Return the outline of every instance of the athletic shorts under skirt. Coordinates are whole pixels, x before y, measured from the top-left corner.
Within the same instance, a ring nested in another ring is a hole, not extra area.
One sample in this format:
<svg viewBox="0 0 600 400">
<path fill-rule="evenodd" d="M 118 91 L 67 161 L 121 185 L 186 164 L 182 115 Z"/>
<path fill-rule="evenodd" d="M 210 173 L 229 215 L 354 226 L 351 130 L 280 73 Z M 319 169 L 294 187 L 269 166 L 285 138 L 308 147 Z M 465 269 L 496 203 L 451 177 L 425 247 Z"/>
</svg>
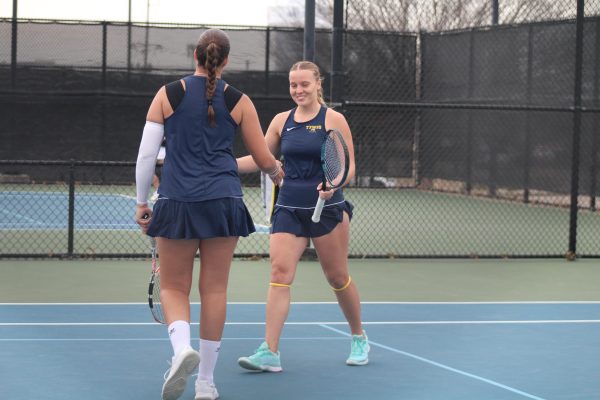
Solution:
<svg viewBox="0 0 600 400">
<path fill-rule="evenodd" d="M 314 223 L 311 219 L 314 209 L 291 208 L 279 206 L 276 206 L 272 216 L 272 222 L 271 233 L 275 233 L 282 232 L 294 234 L 299 237 L 307 237 L 309 238 L 322 236 L 331 232 L 337 225 L 343 221 L 343 215 L 345 211 L 351 220 L 353 213 L 353 204 L 346 200 L 341 203 L 324 207 L 320 219 L 319 223 Z"/>
<path fill-rule="evenodd" d="M 153 213 L 147 234 L 153 237 L 163 237 L 171 239 L 205 239 L 219 237 L 247 236 L 255 231 L 253 220 L 242 198 L 230 197 L 197 202 L 184 202 L 168 199 L 160 196 L 153 208 Z"/>
</svg>

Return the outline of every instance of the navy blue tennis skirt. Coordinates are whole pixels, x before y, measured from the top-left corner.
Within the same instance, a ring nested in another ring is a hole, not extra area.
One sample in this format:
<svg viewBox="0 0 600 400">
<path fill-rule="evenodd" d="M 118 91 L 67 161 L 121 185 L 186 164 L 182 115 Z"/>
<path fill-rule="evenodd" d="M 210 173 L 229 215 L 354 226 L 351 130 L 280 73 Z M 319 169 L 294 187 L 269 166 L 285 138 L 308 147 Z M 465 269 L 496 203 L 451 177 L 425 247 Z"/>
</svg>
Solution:
<svg viewBox="0 0 600 400">
<path fill-rule="evenodd" d="M 242 198 L 225 198 L 196 202 L 184 202 L 163 198 L 158 199 L 153 208 L 153 213 L 147 234 L 153 237 L 163 237 L 171 239 L 204 239 L 218 237 L 247 236 L 255 231 L 254 224 L 249 212 Z"/>
<path fill-rule="evenodd" d="M 347 200 L 339 204 L 324 207 L 319 222 L 315 224 L 311 219 L 315 209 L 308 209 L 288 208 L 280 206 L 276 206 L 272 216 L 272 224 L 271 233 L 275 233 L 282 232 L 294 234 L 299 237 L 307 237 L 309 238 L 322 236 L 331 232 L 337 225 L 343 221 L 343 215 L 346 211 L 351 221 L 353 213 L 353 205 Z"/>
</svg>

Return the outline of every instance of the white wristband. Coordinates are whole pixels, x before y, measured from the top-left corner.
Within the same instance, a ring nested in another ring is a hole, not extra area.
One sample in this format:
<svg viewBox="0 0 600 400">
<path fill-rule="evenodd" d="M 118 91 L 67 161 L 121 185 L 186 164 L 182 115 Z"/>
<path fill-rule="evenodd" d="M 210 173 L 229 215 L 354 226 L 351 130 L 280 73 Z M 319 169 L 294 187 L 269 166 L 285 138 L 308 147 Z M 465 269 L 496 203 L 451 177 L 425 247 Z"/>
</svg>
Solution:
<svg viewBox="0 0 600 400">
<path fill-rule="evenodd" d="M 281 169 L 281 165 L 279 161 L 276 161 L 276 165 L 274 169 L 273 170 L 269 172 L 264 172 L 272 179 L 274 179 L 279 173 Z"/>
</svg>

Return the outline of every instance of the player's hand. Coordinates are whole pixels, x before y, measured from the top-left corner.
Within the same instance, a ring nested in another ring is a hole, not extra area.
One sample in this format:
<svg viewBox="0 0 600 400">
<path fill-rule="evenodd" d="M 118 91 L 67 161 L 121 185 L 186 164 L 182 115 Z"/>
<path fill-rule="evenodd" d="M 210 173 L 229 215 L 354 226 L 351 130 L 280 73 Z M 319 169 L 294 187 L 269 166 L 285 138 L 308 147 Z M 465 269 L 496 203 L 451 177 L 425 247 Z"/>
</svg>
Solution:
<svg viewBox="0 0 600 400">
<path fill-rule="evenodd" d="M 319 192 L 319 197 L 322 199 L 327 200 L 331 199 L 335 191 L 335 189 L 328 189 L 324 191 L 322 189 L 323 186 L 321 181 L 317 187 L 317 189 Z"/>
<path fill-rule="evenodd" d="M 152 209 L 146 204 L 137 204 L 136 207 L 135 218 L 136 222 L 140 227 L 143 233 L 146 233 L 152 216 Z"/>
<path fill-rule="evenodd" d="M 273 174 L 269 174 L 270 179 L 271 179 L 274 184 L 280 186 L 282 182 L 285 175 L 285 173 L 283 169 L 282 164 L 279 160 L 276 160 L 277 167 L 276 172 L 275 170 Z"/>
</svg>

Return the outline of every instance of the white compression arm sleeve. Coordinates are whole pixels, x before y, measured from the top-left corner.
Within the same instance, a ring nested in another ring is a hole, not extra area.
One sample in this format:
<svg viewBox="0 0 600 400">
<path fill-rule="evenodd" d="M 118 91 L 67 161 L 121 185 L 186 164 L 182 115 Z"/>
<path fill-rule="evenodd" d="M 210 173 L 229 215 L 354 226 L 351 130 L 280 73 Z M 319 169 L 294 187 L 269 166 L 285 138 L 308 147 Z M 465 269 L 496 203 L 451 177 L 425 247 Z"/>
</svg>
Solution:
<svg viewBox="0 0 600 400">
<path fill-rule="evenodd" d="M 146 121 L 139 149 L 136 166 L 136 196 L 138 204 L 146 204 L 149 190 L 152 183 L 152 179 L 154 174 L 157 156 L 160 148 L 164 133 L 164 125 L 150 121 Z"/>
</svg>

